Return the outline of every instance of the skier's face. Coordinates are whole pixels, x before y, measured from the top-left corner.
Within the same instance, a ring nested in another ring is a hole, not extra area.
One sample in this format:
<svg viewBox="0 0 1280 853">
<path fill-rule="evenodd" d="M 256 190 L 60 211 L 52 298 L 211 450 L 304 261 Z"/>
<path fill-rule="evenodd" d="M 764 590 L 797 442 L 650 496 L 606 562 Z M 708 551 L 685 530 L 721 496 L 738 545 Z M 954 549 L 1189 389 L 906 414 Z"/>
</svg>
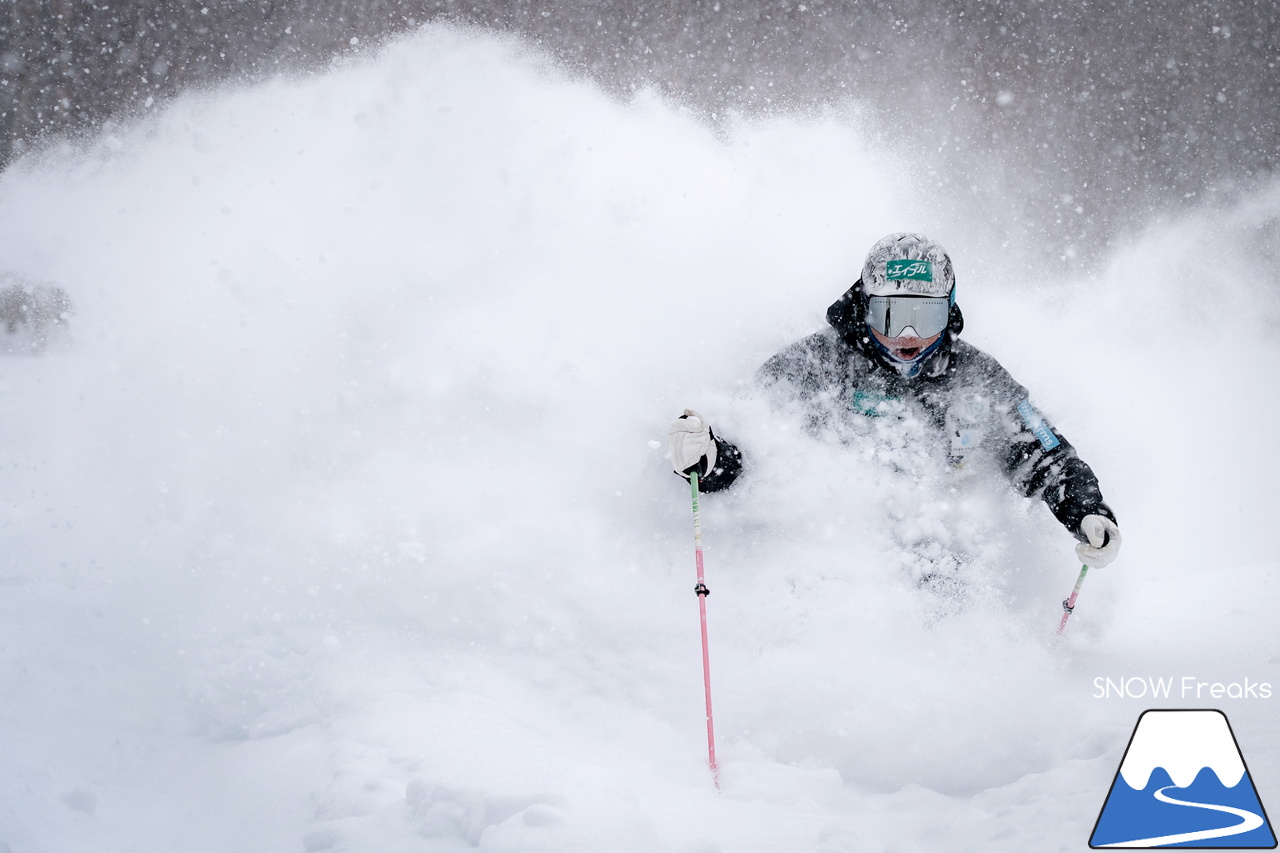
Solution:
<svg viewBox="0 0 1280 853">
<path fill-rule="evenodd" d="M 941 332 L 927 338 L 916 337 L 914 328 L 908 327 L 903 330 L 906 334 L 890 338 L 873 329 L 870 330 L 879 343 L 896 359 L 903 362 L 911 362 L 940 338 Z"/>
</svg>

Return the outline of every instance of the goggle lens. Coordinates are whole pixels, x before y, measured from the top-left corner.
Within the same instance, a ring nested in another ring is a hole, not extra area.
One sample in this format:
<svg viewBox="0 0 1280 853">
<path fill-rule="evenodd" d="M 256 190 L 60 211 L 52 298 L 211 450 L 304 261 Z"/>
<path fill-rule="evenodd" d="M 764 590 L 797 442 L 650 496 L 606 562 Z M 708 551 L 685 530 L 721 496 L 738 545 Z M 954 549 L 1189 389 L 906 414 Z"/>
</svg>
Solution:
<svg viewBox="0 0 1280 853">
<path fill-rule="evenodd" d="M 867 299 L 867 322 L 872 329 L 889 338 L 898 338 L 907 327 L 913 328 L 919 337 L 928 338 L 941 333 L 947 326 L 950 310 L 950 299 L 946 297 L 906 296 L 872 296 Z"/>
</svg>

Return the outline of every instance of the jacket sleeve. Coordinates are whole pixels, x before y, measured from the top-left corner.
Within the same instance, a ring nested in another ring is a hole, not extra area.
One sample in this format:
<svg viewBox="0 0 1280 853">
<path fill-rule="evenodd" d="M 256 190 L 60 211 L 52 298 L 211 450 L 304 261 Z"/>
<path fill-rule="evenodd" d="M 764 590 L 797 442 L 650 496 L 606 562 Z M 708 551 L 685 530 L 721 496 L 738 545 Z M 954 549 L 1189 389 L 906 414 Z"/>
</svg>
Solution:
<svg viewBox="0 0 1280 853">
<path fill-rule="evenodd" d="M 1089 465 L 1080 459 L 1075 449 L 1030 403 L 1029 399 L 1024 398 L 1013 407 L 1007 418 L 1012 434 L 1004 461 L 1014 487 L 1028 497 L 1040 496 L 1053 514 L 1073 536 L 1084 542 L 1079 523 L 1086 515 L 1097 514 L 1116 521 L 1116 517 L 1104 500 L 1097 479 Z"/>
<path fill-rule="evenodd" d="M 742 457 L 738 447 L 718 436 L 712 430 L 711 437 L 716 446 L 716 465 L 708 471 L 706 466 L 707 456 L 702 457 L 699 467 L 699 488 L 701 492 L 714 492 L 727 489 L 735 482 L 742 469 Z M 677 475 L 688 481 L 690 476 L 676 472 Z"/>
<path fill-rule="evenodd" d="M 699 479 L 699 488 L 704 492 L 714 492 L 727 489 L 735 482 L 742 470 L 742 457 L 738 448 L 731 443 L 713 434 L 717 449 L 717 458 L 715 467 Z"/>
</svg>

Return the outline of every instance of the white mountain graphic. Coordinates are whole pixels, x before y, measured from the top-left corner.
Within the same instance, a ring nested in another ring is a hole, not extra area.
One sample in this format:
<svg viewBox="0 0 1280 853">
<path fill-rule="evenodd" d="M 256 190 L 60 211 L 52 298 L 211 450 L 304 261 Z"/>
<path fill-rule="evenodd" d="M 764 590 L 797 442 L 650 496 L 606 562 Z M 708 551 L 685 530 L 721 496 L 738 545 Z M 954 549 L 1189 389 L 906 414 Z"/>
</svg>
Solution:
<svg viewBox="0 0 1280 853">
<path fill-rule="evenodd" d="M 1238 784 L 1246 769 L 1225 716 L 1217 709 L 1167 712 L 1147 712 L 1141 717 L 1120 770 L 1125 782 L 1136 790 L 1143 790 L 1156 766 L 1163 766 L 1177 787 L 1190 787 L 1200 769 L 1211 768 L 1224 786 L 1233 787 Z"/>
</svg>

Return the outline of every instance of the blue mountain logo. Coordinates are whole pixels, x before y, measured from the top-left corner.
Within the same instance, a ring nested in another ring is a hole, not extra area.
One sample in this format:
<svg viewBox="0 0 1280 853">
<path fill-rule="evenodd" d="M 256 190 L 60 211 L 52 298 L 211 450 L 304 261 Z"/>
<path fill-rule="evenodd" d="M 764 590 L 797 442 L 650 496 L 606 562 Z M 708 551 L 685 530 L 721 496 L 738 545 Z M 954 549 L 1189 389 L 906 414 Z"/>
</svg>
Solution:
<svg viewBox="0 0 1280 853">
<path fill-rule="evenodd" d="M 1139 718 L 1088 845 L 1092 848 L 1152 849 L 1169 847 L 1195 848 L 1272 849 L 1278 844 L 1225 714 L 1217 710 L 1146 710 Z"/>
</svg>

